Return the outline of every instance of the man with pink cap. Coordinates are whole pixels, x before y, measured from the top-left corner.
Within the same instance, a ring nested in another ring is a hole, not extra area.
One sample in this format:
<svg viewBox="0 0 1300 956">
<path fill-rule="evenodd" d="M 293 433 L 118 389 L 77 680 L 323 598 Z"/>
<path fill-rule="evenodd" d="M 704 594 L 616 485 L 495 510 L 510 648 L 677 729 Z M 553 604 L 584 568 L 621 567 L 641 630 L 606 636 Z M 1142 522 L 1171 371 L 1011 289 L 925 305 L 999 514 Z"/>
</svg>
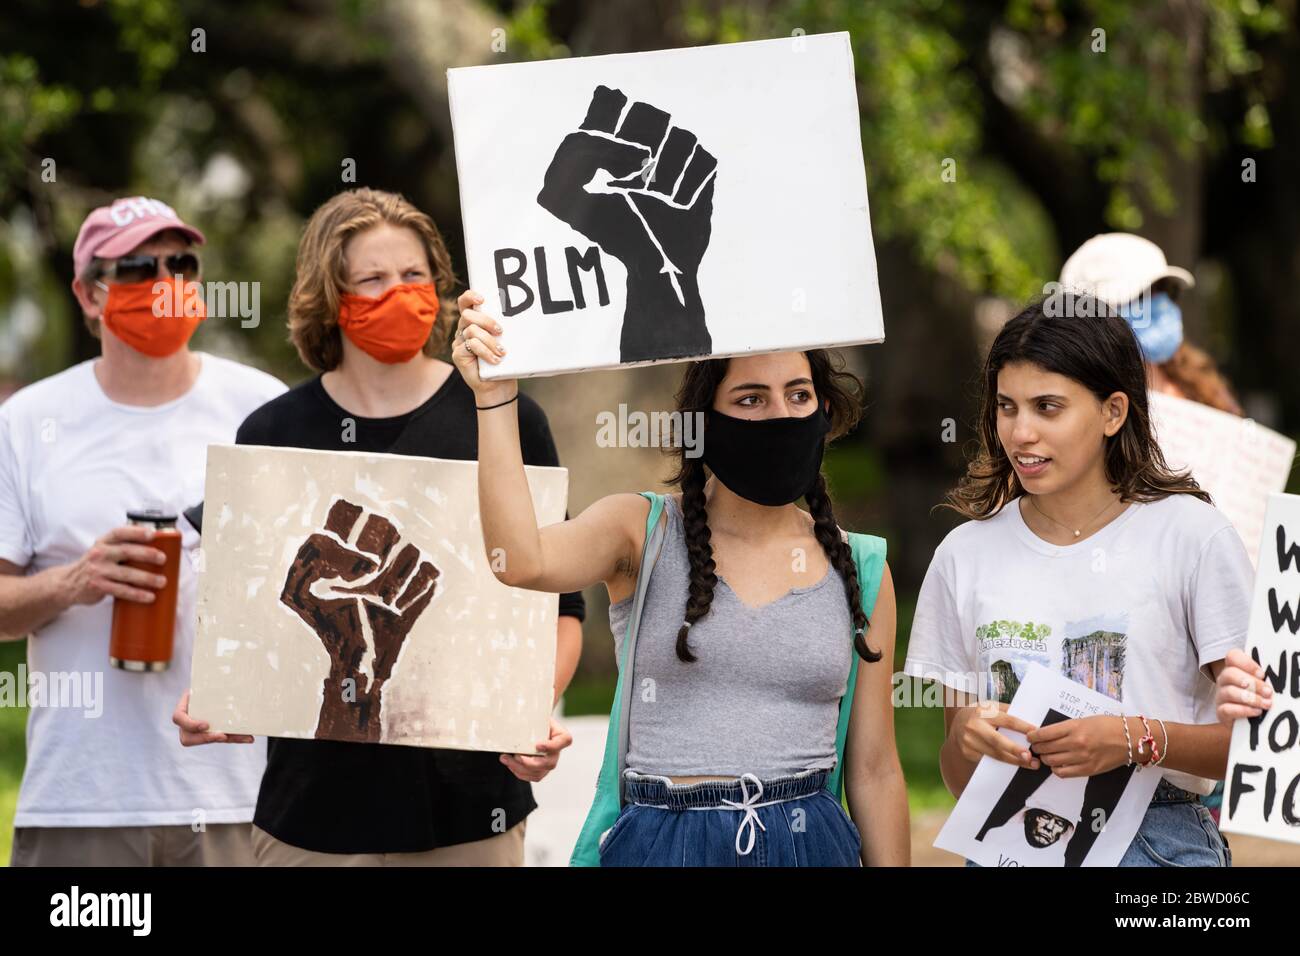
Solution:
<svg viewBox="0 0 1300 956">
<path fill-rule="evenodd" d="M 165 577 L 124 563 L 162 564 L 163 551 L 150 546 L 153 528 L 127 524 L 126 512 L 150 507 L 174 514 L 202 498 L 207 444 L 231 442 L 246 415 L 286 389 L 276 378 L 232 361 L 188 349 L 189 338 L 206 315 L 199 290 L 201 233 L 159 200 L 133 196 L 96 209 L 85 220 L 75 242 L 73 291 L 91 333 L 101 340 L 101 355 L 22 389 L 0 407 L 0 640 L 27 637 L 27 679 L 34 686 L 74 688 L 77 693 L 32 697 L 27 729 L 27 759 L 15 817 L 12 865 L 202 865 L 251 863 L 250 824 L 265 760 L 261 745 L 227 748 L 197 758 L 179 746 L 169 720 L 173 703 L 188 686 L 194 629 L 198 534 L 183 521 L 174 651 L 169 669 L 139 673 L 108 666 L 113 602 L 152 602 Z"/>
</svg>

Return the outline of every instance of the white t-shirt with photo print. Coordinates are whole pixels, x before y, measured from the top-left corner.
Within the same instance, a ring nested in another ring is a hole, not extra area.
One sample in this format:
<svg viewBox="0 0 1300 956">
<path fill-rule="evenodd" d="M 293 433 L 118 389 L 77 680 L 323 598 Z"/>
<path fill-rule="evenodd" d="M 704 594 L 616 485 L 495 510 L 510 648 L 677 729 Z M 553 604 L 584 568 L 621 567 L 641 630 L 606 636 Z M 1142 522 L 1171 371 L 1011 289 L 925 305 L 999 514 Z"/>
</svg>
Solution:
<svg viewBox="0 0 1300 956">
<path fill-rule="evenodd" d="M 1207 667 L 1245 644 L 1254 571 L 1239 535 L 1221 511 L 1190 495 L 1176 494 L 1154 502 L 1134 502 L 1098 532 L 1071 545 L 1056 546 L 1035 535 L 1024 522 L 1018 498 L 990 519 L 968 522 L 954 529 L 937 549 L 922 586 L 911 631 L 905 673 L 988 699 L 1009 701 L 1030 663 L 1037 662 L 1122 703 L 1125 713 L 1187 724 L 1215 723 L 1215 687 Z M 1169 782 L 1200 794 L 1211 793 L 1215 781 L 1167 769 Z"/>
</svg>

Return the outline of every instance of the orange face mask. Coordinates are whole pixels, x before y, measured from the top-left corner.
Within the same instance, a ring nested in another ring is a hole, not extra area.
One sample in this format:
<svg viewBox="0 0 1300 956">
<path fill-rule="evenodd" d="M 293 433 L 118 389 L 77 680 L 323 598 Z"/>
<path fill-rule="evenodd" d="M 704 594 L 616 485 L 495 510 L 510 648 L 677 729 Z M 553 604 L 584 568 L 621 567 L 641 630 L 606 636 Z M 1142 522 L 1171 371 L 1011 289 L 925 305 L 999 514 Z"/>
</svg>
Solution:
<svg viewBox="0 0 1300 956">
<path fill-rule="evenodd" d="M 151 357 L 160 358 L 174 354 L 188 342 L 200 322 L 206 318 L 206 309 L 199 283 L 195 281 L 150 280 L 142 282 L 107 285 L 108 293 L 102 316 L 103 323 L 114 335 L 136 350 Z"/>
<path fill-rule="evenodd" d="M 434 285 L 427 283 L 405 283 L 390 287 L 379 298 L 345 293 L 340 300 L 339 327 L 352 343 L 377 360 L 389 364 L 403 363 L 414 357 L 423 347 L 439 314 L 439 300 Z"/>
</svg>

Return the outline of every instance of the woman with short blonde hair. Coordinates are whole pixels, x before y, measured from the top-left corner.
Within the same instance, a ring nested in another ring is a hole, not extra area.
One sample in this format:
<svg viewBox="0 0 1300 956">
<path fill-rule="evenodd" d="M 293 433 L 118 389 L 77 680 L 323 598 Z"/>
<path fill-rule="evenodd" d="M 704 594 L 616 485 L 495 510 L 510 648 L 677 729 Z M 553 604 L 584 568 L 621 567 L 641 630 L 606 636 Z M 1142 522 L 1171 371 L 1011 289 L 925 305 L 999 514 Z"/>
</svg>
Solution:
<svg viewBox="0 0 1300 956">
<path fill-rule="evenodd" d="M 342 360 L 342 337 L 338 323 L 341 294 L 348 284 L 344 250 L 350 238 L 382 224 L 410 230 L 424 249 L 441 304 L 434 329 L 423 347 L 424 355 L 434 358 L 442 354 L 451 324 L 450 295 L 457 283 L 448 251 L 432 219 L 399 194 L 364 188 L 342 192 L 324 203 L 311 217 L 300 241 L 296 269 L 297 276 L 290 295 L 288 307 L 289 337 L 304 364 L 319 372 L 332 371 Z"/>
<path fill-rule="evenodd" d="M 438 358 L 447 339 L 446 310 L 455 281 L 446 248 L 431 219 L 397 194 L 358 188 L 333 197 L 314 213 L 302 234 L 288 312 L 290 339 L 316 375 L 251 413 L 236 433 L 239 444 L 475 460 L 478 441 L 474 394 L 449 363 Z M 536 743 L 537 756 L 437 750 L 380 743 L 379 708 L 365 706 L 369 696 L 392 672 L 356 672 L 354 677 L 326 678 L 322 694 L 337 694 L 352 679 L 360 690 L 346 697 L 341 721 L 318 739 L 270 738 L 254 819 L 253 852 L 259 865 L 521 865 L 526 817 L 537 806 L 528 784 L 544 778 L 572 738 L 553 720 L 549 739 Z M 562 694 L 578 662 L 584 606 L 580 593 L 567 593 L 560 599 L 554 695 Z M 555 467 L 559 461 L 543 409 L 525 395 L 519 409 L 528 463 Z M 252 737 L 217 733 L 189 716 L 184 698 L 173 715 L 184 745 L 252 741 Z M 360 663 L 342 657 L 337 663 L 340 676 Z"/>
</svg>

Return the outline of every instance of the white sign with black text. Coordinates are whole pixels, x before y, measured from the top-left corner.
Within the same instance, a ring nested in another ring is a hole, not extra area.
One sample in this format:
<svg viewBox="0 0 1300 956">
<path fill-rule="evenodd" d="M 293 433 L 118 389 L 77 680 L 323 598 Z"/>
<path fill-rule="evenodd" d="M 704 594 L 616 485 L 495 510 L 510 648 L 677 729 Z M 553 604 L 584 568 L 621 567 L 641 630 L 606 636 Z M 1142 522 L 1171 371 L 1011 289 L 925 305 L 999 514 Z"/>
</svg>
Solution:
<svg viewBox="0 0 1300 956">
<path fill-rule="evenodd" d="M 450 69 L 449 86 L 470 285 L 485 296 L 484 311 L 501 318 L 507 354 L 499 366 L 482 366 L 483 377 L 517 377 L 685 359 L 879 342 L 884 338 L 850 39 L 847 32 L 675 50 Z"/>
<path fill-rule="evenodd" d="M 1234 724 L 1221 822 L 1225 831 L 1300 843 L 1300 634 L 1300 500 L 1300 496 L 1275 494 L 1269 496 L 1259 553 L 1246 650 L 1264 669 L 1274 692 L 1272 706 L 1257 718 L 1237 720 Z"/>
</svg>

